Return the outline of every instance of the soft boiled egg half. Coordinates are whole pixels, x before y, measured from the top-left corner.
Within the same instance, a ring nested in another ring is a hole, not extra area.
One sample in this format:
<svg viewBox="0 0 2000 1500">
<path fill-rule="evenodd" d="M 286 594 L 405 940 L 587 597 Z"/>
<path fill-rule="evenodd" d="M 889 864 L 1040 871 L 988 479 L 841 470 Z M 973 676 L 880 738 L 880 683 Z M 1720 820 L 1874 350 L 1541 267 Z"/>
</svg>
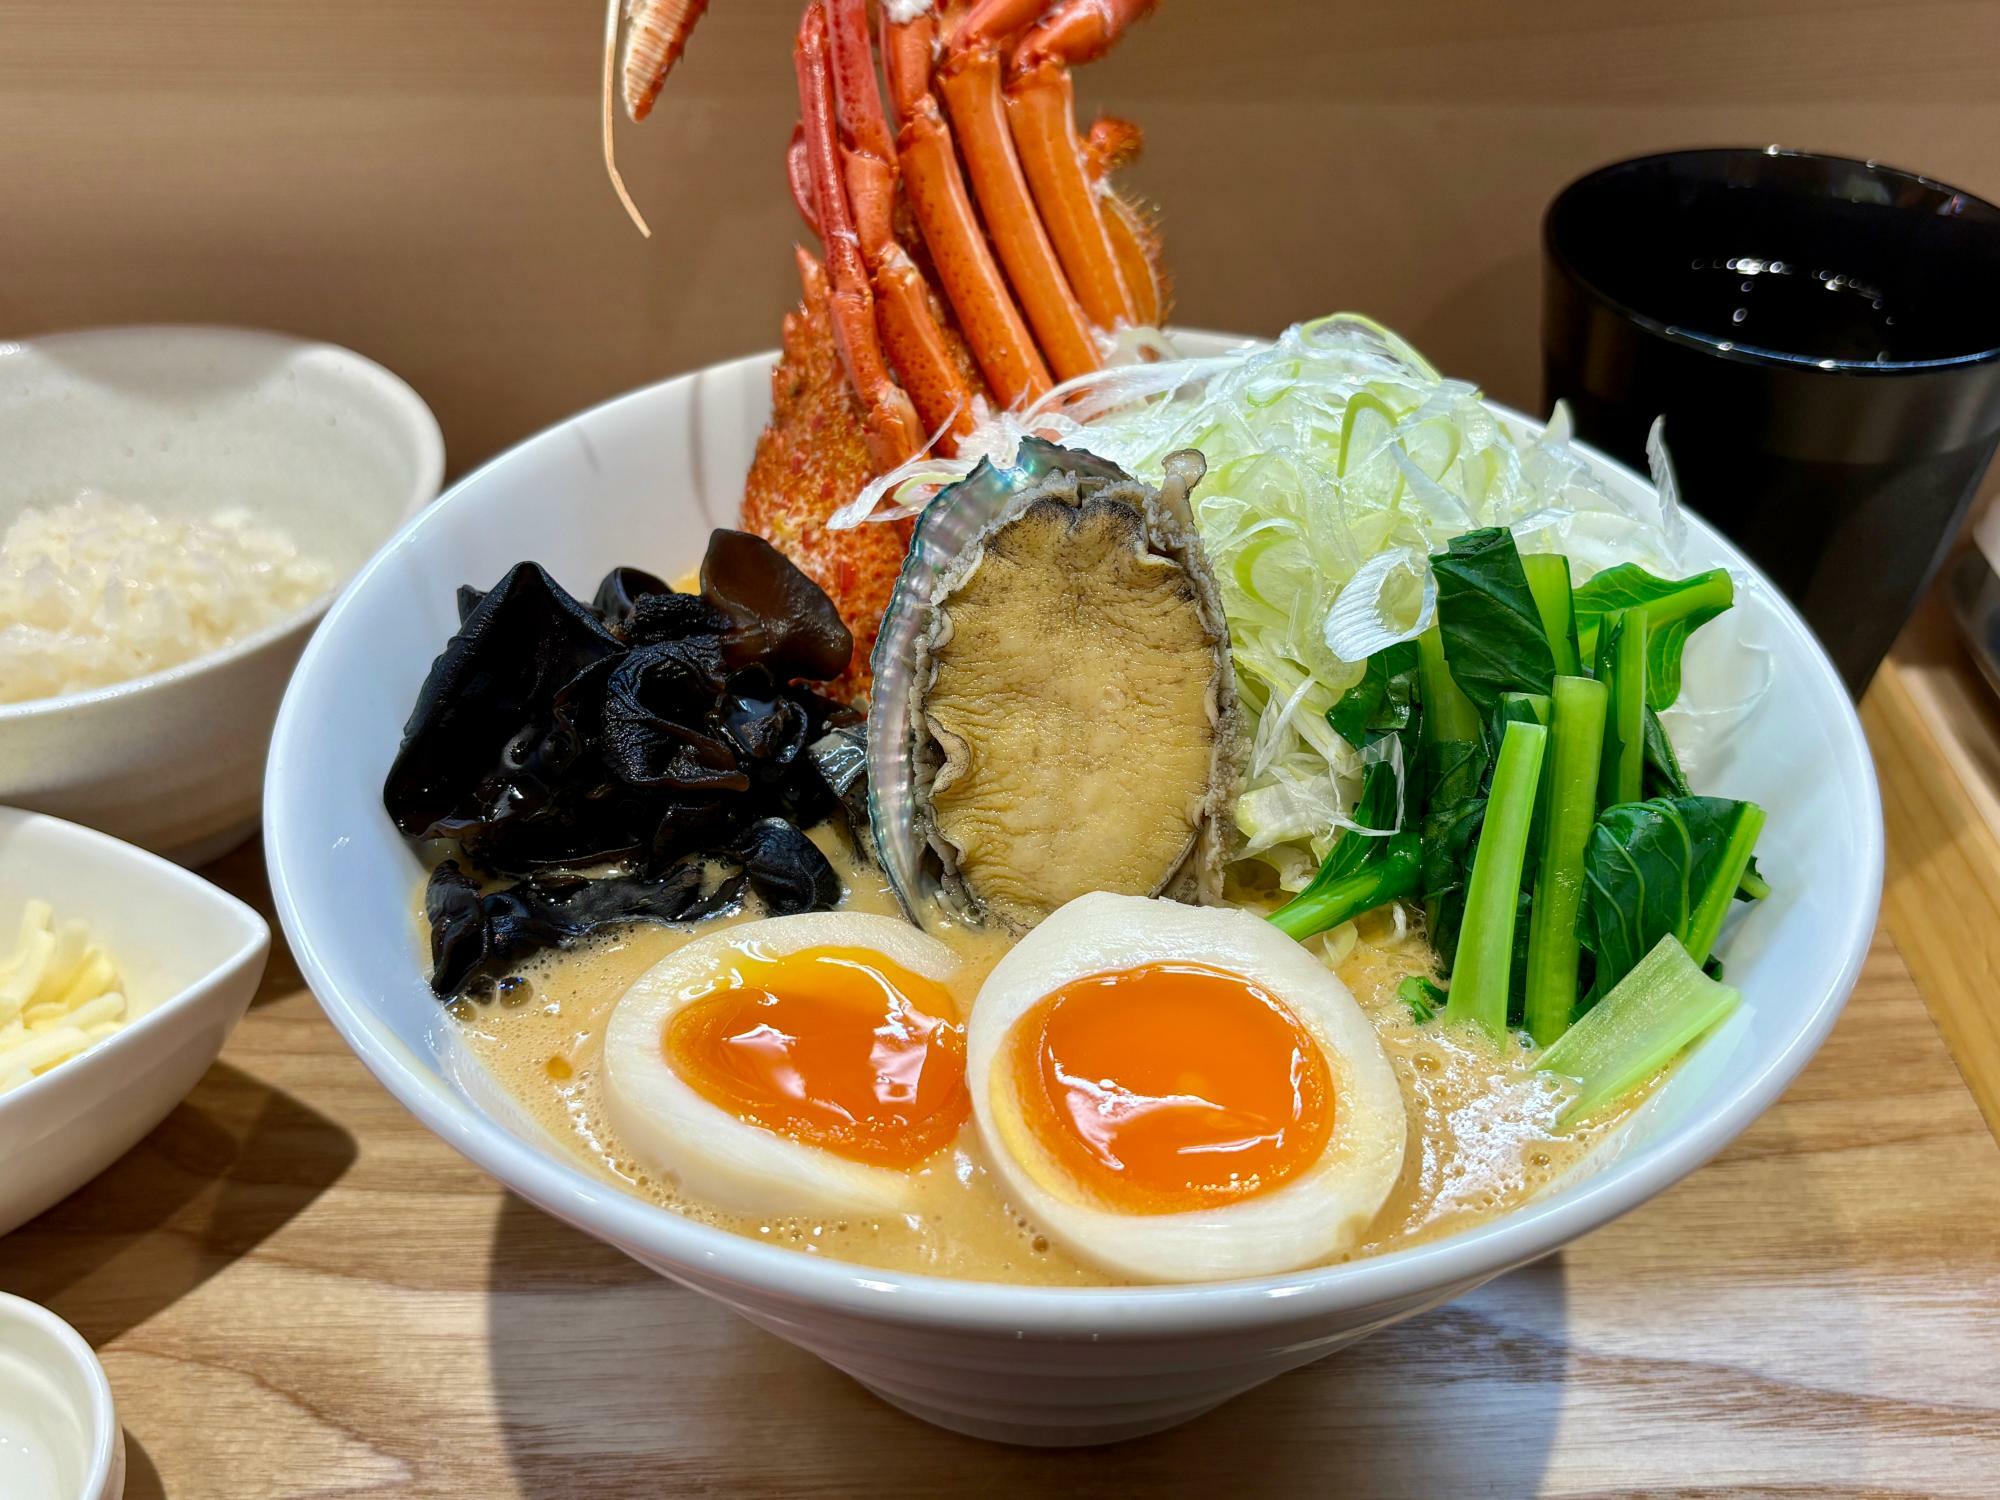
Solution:
<svg viewBox="0 0 2000 1500">
<path fill-rule="evenodd" d="M 713 933 L 686 945 L 645 973 L 619 1001 L 607 1025 L 604 1053 L 605 1103 L 612 1127 L 649 1167 L 724 1210 L 777 1215 L 902 1212 L 913 1194 L 916 1171 L 955 1142 L 968 1115 L 964 1031 L 946 984 L 959 962 L 946 946 L 898 919 L 831 911 L 765 919 Z"/>
<path fill-rule="evenodd" d="M 966 1054 L 973 1113 L 991 1166 L 1020 1210 L 1074 1255 L 1114 1274 L 1151 1281 L 1206 1281 L 1274 1273 L 1328 1260 L 1355 1245 L 1398 1181 L 1408 1135 L 1404 1105 L 1393 1068 L 1367 1018 L 1344 985 L 1297 943 L 1250 912 L 1093 893 L 1066 903 L 1031 932 L 991 971 L 973 1007 Z"/>
</svg>

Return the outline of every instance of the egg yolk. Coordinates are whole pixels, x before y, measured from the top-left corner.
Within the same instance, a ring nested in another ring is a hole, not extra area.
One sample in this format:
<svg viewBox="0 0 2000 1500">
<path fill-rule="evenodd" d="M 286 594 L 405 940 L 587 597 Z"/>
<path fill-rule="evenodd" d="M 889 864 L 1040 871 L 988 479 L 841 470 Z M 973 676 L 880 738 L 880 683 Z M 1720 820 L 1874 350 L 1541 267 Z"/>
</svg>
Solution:
<svg viewBox="0 0 2000 1500">
<path fill-rule="evenodd" d="M 679 1077 L 704 1098 L 739 1117 L 807 1145 L 864 1163 L 893 1167 L 913 1167 L 955 1138 L 970 1110 L 964 1074 L 964 1037 L 951 996 L 941 984 L 908 972 L 871 949 L 820 947 L 743 963 L 728 976 L 726 986 L 683 1007 L 667 1025 L 663 1039 L 665 1059 Z"/>
<path fill-rule="evenodd" d="M 1217 1206 L 1273 1189 L 1318 1159 L 1331 1136 L 1334 1112 L 1332 1080 L 1323 1052 L 1291 1011 L 1269 992 L 1239 975 L 1192 963 L 1159 963 L 1083 977 L 1059 988 L 1026 1014 L 1014 1029 L 1012 1067 L 1024 1124 L 1080 1188 L 1106 1208 L 1125 1213 L 1170 1213 Z"/>
</svg>

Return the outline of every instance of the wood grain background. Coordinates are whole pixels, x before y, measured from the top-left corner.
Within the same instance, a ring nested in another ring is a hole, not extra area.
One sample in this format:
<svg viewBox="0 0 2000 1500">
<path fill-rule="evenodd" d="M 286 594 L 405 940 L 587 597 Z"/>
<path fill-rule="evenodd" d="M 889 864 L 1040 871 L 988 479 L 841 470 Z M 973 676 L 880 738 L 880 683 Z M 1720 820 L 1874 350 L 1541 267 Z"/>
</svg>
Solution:
<svg viewBox="0 0 2000 1500">
<path fill-rule="evenodd" d="M 775 343 L 778 318 L 795 294 L 787 247 L 800 231 L 782 183 L 781 152 L 796 111 L 788 48 L 799 0 L 719 0 L 653 122 L 627 136 L 622 160 L 659 233 L 649 244 L 628 227 L 598 169 L 594 120 L 599 14 L 593 0 L 144 0 L 94 8 L 72 0 L 0 0 L 0 338 L 95 322 L 173 319 L 269 324 L 350 344 L 396 368 L 437 407 L 456 470 L 581 405 L 666 374 Z M 1513 402 L 1537 405 L 1538 216 L 1553 190 L 1591 164 L 1648 149 L 1700 143 L 1779 143 L 1879 157 L 2000 197 L 2000 5 L 1988 0 L 1547 0 L 1524 6 L 1481 0 L 1265 0 L 1253 5 L 1173 0 L 1081 81 L 1082 106 L 1140 120 L 1150 147 L 1131 180 L 1162 207 L 1183 322 L 1257 332 L 1338 307 L 1384 316 L 1446 366 Z"/>
</svg>

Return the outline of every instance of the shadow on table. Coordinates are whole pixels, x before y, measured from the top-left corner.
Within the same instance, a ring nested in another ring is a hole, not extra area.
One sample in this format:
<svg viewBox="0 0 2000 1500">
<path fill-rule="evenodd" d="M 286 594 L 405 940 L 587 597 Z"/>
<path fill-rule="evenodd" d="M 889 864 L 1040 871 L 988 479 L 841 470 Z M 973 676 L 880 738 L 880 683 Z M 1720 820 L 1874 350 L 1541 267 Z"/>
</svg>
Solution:
<svg viewBox="0 0 2000 1500">
<path fill-rule="evenodd" d="M 128 1427 L 124 1433 L 126 1457 L 126 1481 L 122 1500 L 167 1500 L 164 1482 L 150 1456 Z"/>
<path fill-rule="evenodd" d="M 845 1376 L 526 1204 L 510 1198 L 497 1223 L 490 1258 L 489 1331 L 496 1411 L 522 1493 L 559 1493 L 571 1500 L 697 1488 L 725 1493 L 897 1493 L 1057 1489 L 1067 1495 L 1120 1494 L 1149 1489 L 1251 1494 L 1350 1493 L 1375 1496 L 1533 1493 L 1546 1470 L 1566 1376 L 1564 1272 L 1557 1256 L 1266 1385 L 1177 1430 L 1105 1448 L 1042 1451 L 987 1444 L 931 1428 L 882 1404 Z"/>
<path fill-rule="evenodd" d="M 173 1304 L 289 1222 L 343 1174 L 356 1158 L 355 1141 L 345 1130 L 292 1097 L 227 1064 L 218 1063 L 162 1123 L 99 1177 L 0 1242 L 0 1288 L 42 1303 L 72 1323 L 93 1346 L 100 1346 Z"/>
<path fill-rule="evenodd" d="M 201 874 L 253 908 L 265 920 L 271 931 L 272 942 L 266 970 L 250 1005 L 253 1010 L 297 993 L 306 985 L 281 928 L 265 872 L 265 859 L 261 835 L 253 835 L 244 843 L 200 870 Z"/>
</svg>

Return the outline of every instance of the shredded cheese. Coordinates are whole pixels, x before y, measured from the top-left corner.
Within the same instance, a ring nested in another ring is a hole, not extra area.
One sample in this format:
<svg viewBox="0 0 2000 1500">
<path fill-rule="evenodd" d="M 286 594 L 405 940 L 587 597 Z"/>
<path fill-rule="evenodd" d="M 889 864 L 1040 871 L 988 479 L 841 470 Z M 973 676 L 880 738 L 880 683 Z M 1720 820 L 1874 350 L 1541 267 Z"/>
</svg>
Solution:
<svg viewBox="0 0 2000 1500">
<path fill-rule="evenodd" d="M 0 1095 L 76 1055 L 123 1026 L 130 1016 L 116 963 L 91 938 L 87 925 L 77 919 L 55 924 L 50 903 L 32 899 L 25 905 L 12 954 L 0 962 Z"/>
</svg>

